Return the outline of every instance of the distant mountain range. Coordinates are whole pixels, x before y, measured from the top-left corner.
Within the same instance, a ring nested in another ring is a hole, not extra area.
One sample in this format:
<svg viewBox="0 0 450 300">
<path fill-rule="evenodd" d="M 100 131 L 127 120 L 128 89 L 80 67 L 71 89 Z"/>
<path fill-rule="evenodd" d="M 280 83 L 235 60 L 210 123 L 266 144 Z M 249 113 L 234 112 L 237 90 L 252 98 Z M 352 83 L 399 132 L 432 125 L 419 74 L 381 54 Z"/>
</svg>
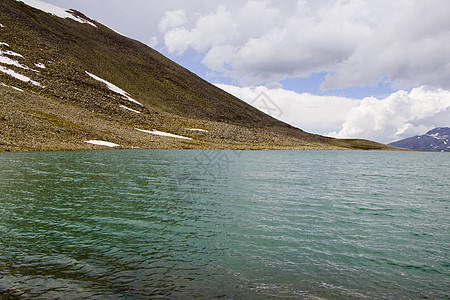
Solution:
<svg viewBox="0 0 450 300">
<path fill-rule="evenodd" d="M 209 83 L 144 44 L 126 37 L 74 10 L 49 11 L 45 12 L 16 0 L 0 0 L 0 151 L 23 150 L 61 150 L 114 148 L 246 149 L 395 149 L 389 146 L 365 140 L 351 139 L 336 139 L 308 133 L 275 119 Z"/>
<path fill-rule="evenodd" d="M 398 141 L 388 144 L 396 147 L 414 150 L 439 151 L 450 152 L 450 144 L 449 140 L 450 132 L 450 127 L 439 127 L 434 129 L 427 132 L 426 134 L 412 137 Z"/>
</svg>

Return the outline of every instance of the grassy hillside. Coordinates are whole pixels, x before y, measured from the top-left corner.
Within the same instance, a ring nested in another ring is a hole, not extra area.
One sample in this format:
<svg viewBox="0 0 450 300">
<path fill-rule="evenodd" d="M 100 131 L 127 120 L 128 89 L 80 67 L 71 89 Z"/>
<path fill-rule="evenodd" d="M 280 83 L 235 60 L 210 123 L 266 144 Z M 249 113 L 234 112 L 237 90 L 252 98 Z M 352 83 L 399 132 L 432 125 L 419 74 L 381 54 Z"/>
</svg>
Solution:
<svg viewBox="0 0 450 300">
<path fill-rule="evenodd" d="M 391 149 L 384 145 L 362 140 L 338 140 L 308 133 L 270 117 L 242 101 L 212 85 L 142 43 L 125 37 L 92 20 L 97 27 L 67 19 L 63 19 L 30 7 L 15 0 L 0 0 L 0 49 L 5 57 L 15 60 L 18 64 L 0 63 L 4 71 L 0 73 L 0 126 L 0 150 L 32 150 L 95 149 L 104 147 L 88 144 L 86 140 L 102 140 L 119 144 L 123 148 L 178 148 L 255 149 Z M 108 88 L 106 84 L 92 78 L 86 72 L 93 74 L 113 84 L 126 92 L 141 105 L 131 101 Z M 190 140 L 150 134 L 135 129 L 156 130 L 191 138 Z M 8 74 L 5 70 L 30 78 L 34 83 L 24 82 Z M 75 12 L 79 17 L 90 20 L 81 13 Z"/>
</svg>

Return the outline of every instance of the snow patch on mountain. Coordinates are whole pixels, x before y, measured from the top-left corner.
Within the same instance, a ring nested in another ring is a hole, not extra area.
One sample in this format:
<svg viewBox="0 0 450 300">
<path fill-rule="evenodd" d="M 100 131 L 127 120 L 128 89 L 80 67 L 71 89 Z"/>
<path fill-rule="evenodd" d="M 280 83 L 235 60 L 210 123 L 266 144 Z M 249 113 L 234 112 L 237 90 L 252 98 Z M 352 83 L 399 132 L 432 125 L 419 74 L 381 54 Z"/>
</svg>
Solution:
<svg viewBox="0 0 450 300">
<path fill-rule="evenodd" d="M 450 148 L 449 146 L 450 128 L 444 127 L 438 127 L 429 131 L 425 134 L 420 136 L 416 136 L 394 142 L 390 144 L 397 147 L 410 149 L 415 150 L 443 151 L 447 152 Z"/>
<path fill-rule="evenodd" d="M 182 136 L 169 133 L 165 132 L 158 131 L 156 130 L 152 130 L 152 131 L 135 128 L 137 130 L 141 132 L 148 133 L 156 135 L 169 137 L 174 138 L 190 140 L 192 140 L 192 138 Z"/>
<path fill-rule="evenodd" d="M 141 112 L 128 107 L 124 105 L 120 105 L 121 108 L 134 112 L 140 114 Z"/>
<path fill-rule="evenodd" d="M 22 89 L 12 86 L 7 85 L 2 82 L 1 84 L 0 82 L 0 86 L 1 85 L 5 87 L 11 88 L 15 90 L 20 92 L 24 92 Z"/>
<path fill-rule="evenodd" d="M 27 70 L 32 70 L 30 71 L 39 72 L 36 70 L 34 70 L 20 63 L 16 60 L 9 57 L 8 56 L 21 57 L 19 58 L 24 58 L 23 55 L 20 54 L 9 50 L 3 51 L 4 50 L 0 50 L 0 63 L 11 65 Z M 4 55 L 9 55 L 7 56 Z"/>
<path fill-rule="evenodd" d="M 444 136 L 439 136 L 439 134 L 434 134 L 432 135 L 427 135 L 429 136 L 439 140 L 444 140 L 448 137 Z"/>
<path fill-rule="evenodd" d="M 40 10 L 51 14 L 61 18 L 68 18 L 81 23 L 88 24 L 92 26 L 97 27 L 95 24 L 85 19 L 75 15 L 73 10 L 67 10 L 63 8 L 42 1 L 36 0 L 18 0 L 16 1 L 22 2 L 30 6 Z"/>
<path fill-rule="evenodd" d="M 119 147 L 120 145 L 110 142 L 98 140 L 89 140 L 84 142 L 89 143 L 95 145 L 111 147 Z"/>
<path fill-rule="evenodd" d="M 446 146 L 450 137 L 450 129 L 448 128 L 438 127 L 426 133 L 426 135 L 438 140 L 442 141 Z"/>
<path fill-rule="evenodd" d="M 16 66 L 16 67 L 21 68 L 27 70 L 31 69 L 30 68 L 26 66 L 21 64 L 16 60 L 10 58 L 2 55 L 3 53 L 4 52 L 0 51 L 0 63 Z"/>
<path fill-rule="evenodd" d="M 38 86 L 44 88 L 44 86 L 43 86 L 39 83 L 30 79 L 30 78 L 26 76 L 16 72 L 3 66 L 0 66 L 0 72 L 6 73 L 7 74 L 15 78 L 24 82 L 28 82 L 36 86 Z"/>
<path fill-rule="evenodd" d="M 17 67 L 26 70 L 30 70 L 35 72 L 39 72 L 36 70 L 34 70 L 25 65 L 22 64 L 18 61 L 8 56 L 24 58 L 22 54 L 9 50 L 0 50 L 0 64 L 4 64 Z M 44 87 L 39 83 L 22 74 L 16 72 L 16 71 L 12 70 L 0 65 L 0 71 L 24 82 L 29 82 L 35 86 Z M 0 42 L 0 46 L 5 46 L 10 47 L 6 42 Z"/>
<path fill-rule="evenodd" d="M 6 55 L 13 56 L 22 57 L 22 58 L 24 57 L 20 54 L 9 50 L 3 51 L 0 50 L 0 55 Z"/>
<path fill-rule="evenodd" d="M 94 79 L 103 83 L 107 85 L 107 86 L 110 90 L 123 96 L 125 99 L 135 103 L 139 105 L 144 106 L 139 102 L 130 97 L 129 93 L 128 93 L 111 83 L 97 76 L 86 71 L 85 71 L 88 75 Z"/>
<path fill-rule="evenodd" d="M 44 69 L 47 67 L 42 63 L 35 63 L 34 65 L 39 68 Z"/>
<path fill-rule="evenodd" d="M 207 130 L 195 128 L 188 128 L 186 129 L 192 131 L 205 132 L 209 132 Z"/>
</svg>

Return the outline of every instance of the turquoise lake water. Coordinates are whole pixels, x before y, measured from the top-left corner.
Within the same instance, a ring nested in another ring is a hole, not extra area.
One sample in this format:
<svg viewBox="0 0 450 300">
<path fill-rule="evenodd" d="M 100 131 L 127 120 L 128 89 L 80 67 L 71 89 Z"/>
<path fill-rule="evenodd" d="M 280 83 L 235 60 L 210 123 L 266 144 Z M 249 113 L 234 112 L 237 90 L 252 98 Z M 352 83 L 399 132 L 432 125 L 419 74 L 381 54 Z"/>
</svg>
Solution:
<svg viewBox="0 0 450 300">
<path fill-rule="evenodd" d="M 443 153 L 339 151 L 245 151 L 110 150 L 98 151 L 31 153 L 0 153 L 0 297 L 54 299 L 137 299 L 160 298 L 183 299 L 193 298 L 254 299 L 278 298 L 307 299 L 450 299 L 450 212 L 449 177 L 450 155 Z"/>
</svg>

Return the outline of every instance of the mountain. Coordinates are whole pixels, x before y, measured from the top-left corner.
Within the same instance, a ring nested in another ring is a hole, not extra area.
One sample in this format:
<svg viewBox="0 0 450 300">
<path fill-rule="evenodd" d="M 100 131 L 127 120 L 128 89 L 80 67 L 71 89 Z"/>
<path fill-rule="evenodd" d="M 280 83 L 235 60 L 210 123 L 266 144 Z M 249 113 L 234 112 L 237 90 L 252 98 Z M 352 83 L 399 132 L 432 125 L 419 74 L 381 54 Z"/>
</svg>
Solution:
<svg viewBox="0 0 450 300">
<path fill-rule="evenodd" d="M 450 127 L 439 127 L 429 131 L 425 135 L 415 136 L 398 141 L 388 144 L 396 147 L 414 150 L 439 151 L 450 152 L 450 144 L 449 140 L 450 132 Z"/>
<path fill-rule="evenodd" d="M 144 44 L 121 35 L 75 10 L 62 10 L 44 11 L 15 0 L 0 0 L 0 129 L 0 150 L 62 150 L 95 149 L 112 147 L 123 148 L 243 149 L 395 149 L 388 146 L 365 140 L 340 140 L 308 133 L 273 118 L 209 83 Z"/>
</svg>

